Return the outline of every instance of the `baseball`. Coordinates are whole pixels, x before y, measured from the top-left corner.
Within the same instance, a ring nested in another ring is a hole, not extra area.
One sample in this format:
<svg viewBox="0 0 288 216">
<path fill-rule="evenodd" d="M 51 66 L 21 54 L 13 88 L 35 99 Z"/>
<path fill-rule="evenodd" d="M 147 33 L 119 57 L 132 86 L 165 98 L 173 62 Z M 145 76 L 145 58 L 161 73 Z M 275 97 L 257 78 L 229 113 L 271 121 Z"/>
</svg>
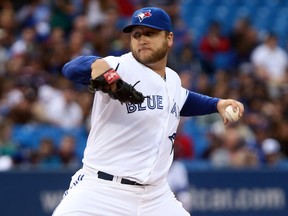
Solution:
<svg viewBox="0 0 288 216">
<path fill-rule="evenodd" d="M 239 107 L 237 107 L 237 111 L 235 113 L 232 106 L 233 105 L 230 105 L 226 107 L 225 111 L 225 115 L 227 119 L 231 122 L 235 122 L 239 120 Z"/>
</svg>

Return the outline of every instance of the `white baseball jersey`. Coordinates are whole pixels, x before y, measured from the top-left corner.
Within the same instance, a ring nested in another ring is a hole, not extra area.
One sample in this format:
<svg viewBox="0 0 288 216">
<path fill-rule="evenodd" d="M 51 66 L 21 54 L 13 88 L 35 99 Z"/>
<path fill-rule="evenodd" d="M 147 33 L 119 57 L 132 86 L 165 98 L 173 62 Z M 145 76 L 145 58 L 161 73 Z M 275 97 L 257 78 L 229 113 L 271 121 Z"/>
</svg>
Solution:
<svg viewBox="0 0 288 216">
<path fill-rule="evenodd" d="M 187 90 L 181 87 L 181 82 L 177 73 L 166 67 L 166 80 L 162 79 L 156 72 L 136 61 L 130 52 L 119 57 L 111 56 L 104 58 L 114 70 L 119 63 L 117 71 L 124 81 L 132 85 L 139 81 L 135 88 L 150 98 L 145 98 L 144 102 L 138 105 L 128 104 L 122 104 L 117 100 L 110 99 L 109 95 L 97 90 L 95 96 L 91 119 L 91 129 L 84 154 L 83 163 L 87 166 L 117 176 L 129 179 L 144 184 L 156 184 L 164 179 L 172 162 L 173 156 L 173 144 L 180 117 L 179 113 L 187 97 Z"/>
</svg>

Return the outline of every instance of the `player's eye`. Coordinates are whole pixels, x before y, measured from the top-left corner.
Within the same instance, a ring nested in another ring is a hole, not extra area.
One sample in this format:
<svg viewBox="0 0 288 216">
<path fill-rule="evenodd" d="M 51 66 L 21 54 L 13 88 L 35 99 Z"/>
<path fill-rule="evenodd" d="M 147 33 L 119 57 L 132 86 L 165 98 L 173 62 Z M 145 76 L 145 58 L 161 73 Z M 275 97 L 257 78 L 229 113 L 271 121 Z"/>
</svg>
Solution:
<svg viewBox="0 0 288 216">
<path fill-rule="evenodd" d="M 149 31 L 150 32 L 146 32 L 145 35 L 146 36 L 151 37 L 155 35 L 155 32 Z"/>
<path fill-rule="evenodd" d="M 134 32 L 133 34 L 132 32 L 132 37 L 136 39 L 140 37 L 141 35 L 141 33 L 139 32 Z"/>
</svg>

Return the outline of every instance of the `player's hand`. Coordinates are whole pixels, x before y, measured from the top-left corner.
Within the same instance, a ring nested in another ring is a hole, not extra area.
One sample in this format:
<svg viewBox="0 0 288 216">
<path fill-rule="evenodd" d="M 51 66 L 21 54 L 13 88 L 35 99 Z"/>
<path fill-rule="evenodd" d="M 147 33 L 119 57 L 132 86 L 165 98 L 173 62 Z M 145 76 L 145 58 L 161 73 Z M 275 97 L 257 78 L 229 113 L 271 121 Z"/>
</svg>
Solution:
<svg viewBox="0 0 288 216">
<path fill-rule="evenodd" d="M 220 99 L 218 103 L 217 104 L 217 109 L 222 118 L 224 124 L 226 125 L 228 122 L 228 120 L 225 115 L 225 111 L 226 107 L 230 105 L 232 106 L 234 111 L 236 111 L 238 106 L 239 110 L 239 118 L 241 118 L 243 116 L 244 112 L 244 105 L 240 102 L 236 100 L 232 99 Z"/>
</svg>

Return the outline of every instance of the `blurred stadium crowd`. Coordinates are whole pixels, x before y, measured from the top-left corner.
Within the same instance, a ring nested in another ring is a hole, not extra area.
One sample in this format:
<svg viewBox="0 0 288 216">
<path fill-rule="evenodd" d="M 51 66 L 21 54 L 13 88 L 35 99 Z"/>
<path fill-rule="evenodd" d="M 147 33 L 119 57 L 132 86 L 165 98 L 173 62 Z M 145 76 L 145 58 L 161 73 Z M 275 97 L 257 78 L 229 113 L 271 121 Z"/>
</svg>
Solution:
<svg viewBox="0 0 288 216">
<path fill-rule="evenodd" d="M 145 6 L 160 6 L 171 15 L 174 27 L 174 47 L 169 57 L 169 66 L 178 72 L 185 87 L 197 92 L 216 97 L 237 99 L 244 103 L 246 112 L 241 121 L 224 126 L 219 116 L 214 115 L 182 119 L 175 143 L 176 159 L 190 160 L 199 166 L 236 167 L 287 167 L 288 149 L 288 11 L 288 0 L 165 0 L 159 1 L 143 0 L 26 0 L 19 1 L 1 0 L 0 5 L 0 171 L 14 168 L 41 167 L 45 168 L 74 167 L 80 166 L 90 121 L 90 109 L 93 97 L 86 86 L 74 85 L 62 77 L 61 69 L 66 62 L 79 55 L 121 55 L 129 50 L 129 35 L 120 33 L 122 28 L 127 22 L 135 9 Z"/>
</svg>

